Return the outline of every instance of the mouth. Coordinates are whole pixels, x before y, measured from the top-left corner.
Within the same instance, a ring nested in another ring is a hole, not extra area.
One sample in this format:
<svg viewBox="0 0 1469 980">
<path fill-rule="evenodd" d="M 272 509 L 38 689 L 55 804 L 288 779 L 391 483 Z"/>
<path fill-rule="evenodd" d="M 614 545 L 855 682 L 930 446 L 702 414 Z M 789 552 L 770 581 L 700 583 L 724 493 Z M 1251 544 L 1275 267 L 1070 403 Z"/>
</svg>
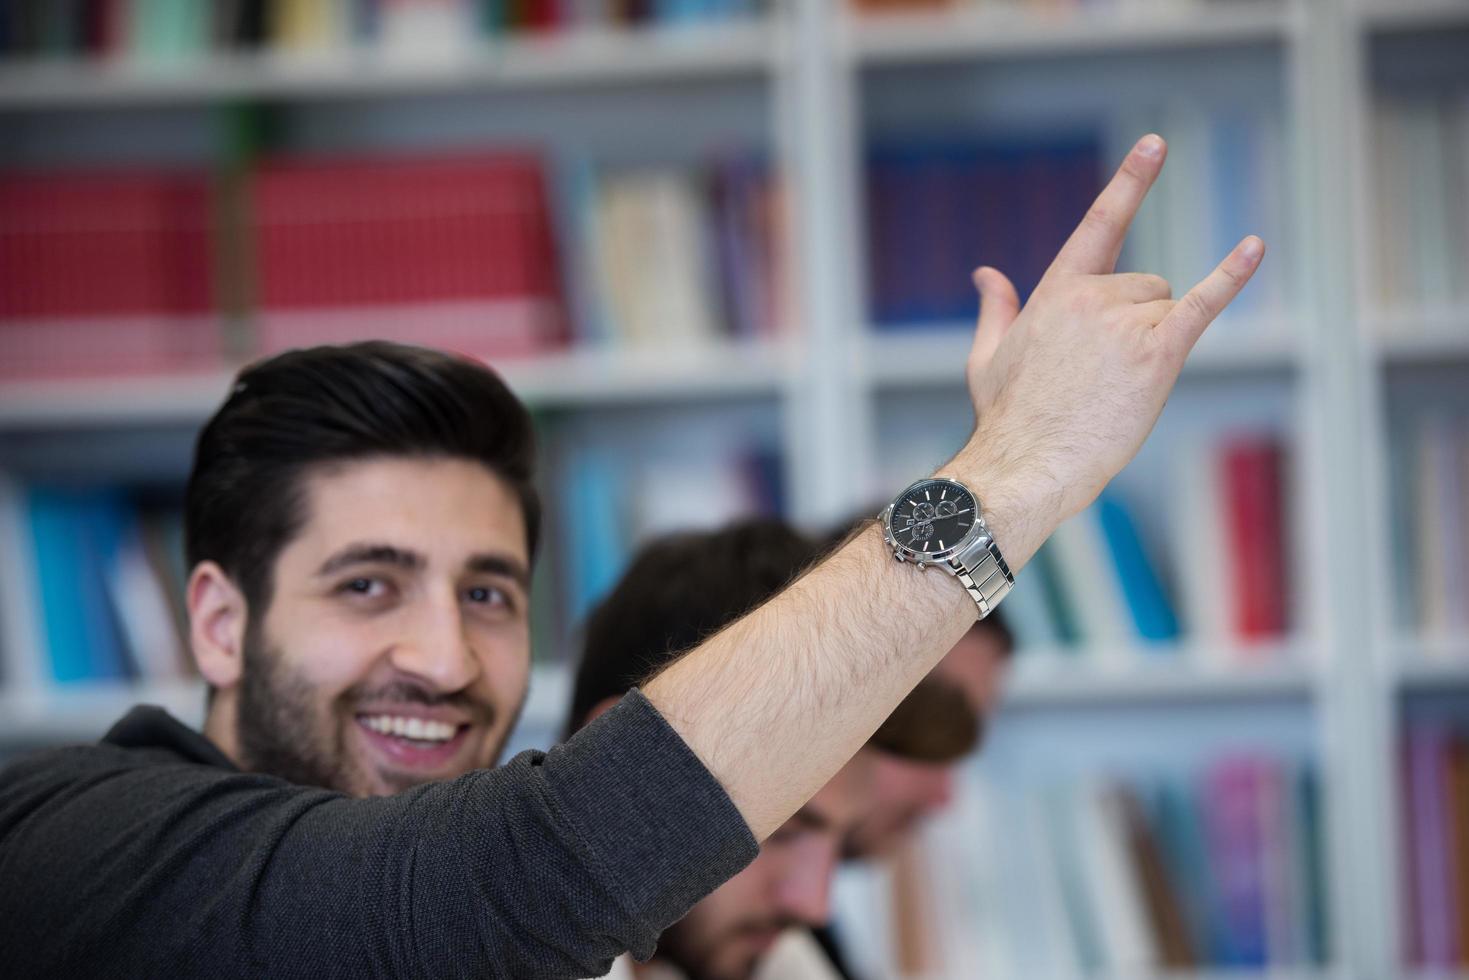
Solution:
<svg viewBox="0 0 1469 980">
<path fill-rule="evenodd" d="M 472 725 L 452 719 L 435 718 L 399 711 L 377 711 L 355 715 L 356 727 L 372 754 L 378 758 L 385 768 L 428 776 L 445 769 L 466 746 Z"/>
</svg>

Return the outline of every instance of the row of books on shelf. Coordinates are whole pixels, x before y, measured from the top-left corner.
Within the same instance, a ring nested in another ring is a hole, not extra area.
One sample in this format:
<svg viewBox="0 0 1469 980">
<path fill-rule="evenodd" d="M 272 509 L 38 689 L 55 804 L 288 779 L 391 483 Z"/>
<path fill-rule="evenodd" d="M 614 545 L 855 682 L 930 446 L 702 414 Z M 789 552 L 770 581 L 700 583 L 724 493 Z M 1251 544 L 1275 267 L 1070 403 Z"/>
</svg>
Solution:
<svg viewBox="0 0 1469 980">
<path fill-rule="evenodd" d="M 118 488 L 92 489 L 5 486 L 0 486 L 0 550 L 6 557 L 3 618 L 6 634 L 3 684 L 21 687 L 86 682 L 170 681 L 193 676 L 194 668 L 186 649 L 187 623 L 183 602 L 187 573 L 184 565 L 181 518 L 175 506 L 143 507 Z"/>
<path fill-rule="evenodd" d="M 699 168 L 595 171 L 583 166 L 567 179 L 574 305 L 580 313 L 573 326 L 563 285 L 563 259 L 544 160 L 535 153 L 503 152 L 434 157 L 261 160 L 243 175 L 168 171 L 0 174 L 0 378 L 186 371 L 219 366 L 228 355 L 269 353 L 283 348 L 372 337 L 419 343 L 485 357 L 512 357 L 555 349 L 571 342 L 669 343 L 771 335 L 782 305 L 778 188 L 767 167 L 754 158 L 729 156 Z M 254 329 L 243 343 L 235 327 L 243 318 Z"/>
<path fill-rule="evenodd" d="M 1394 431 L 1388 453 L 1392 497 L 1395 600 L 1398 624 L 1404 631 L 1430 637 L 1451 637 L 1469 634 L 1469 415 L 1444 412 L 1417 416 Z"/>
<path fill-rule="evenodd" d="M 1136 502 L 1119 489 L 1107 489 L 1089 509 L 1061 526 L 1022 573 L 1027 583 L 1007 597 L 1004 611 L 1021 648 L 1076 650 L 1098 657 L 1130 656 L 1136 651 L 1161 658 L 1180 655 L 1184 638 L 1203 656 L 1222 660 L 1215 667 L 1241 666 L 1261 660 L 1292 627 L 1289 525 L 1286 515 L 1288 454 L 1282 442 L 1273 435 L 1238 435 L 1180 450 L 1169 495 L 1168 541 L 1148 540 Z"/>
<path fill-rule="evenodd" d="M 1413 965 L 1428 969 L 1469 968 L 1469 728 L 1432 721 L 1409 722 L 1404 741 L 1403 793 L 1405 846 L 1403 856 L 1404 922 L 1408 959 Z"/>
<path fill-rule="evenodd" d="M 960 13 L 972 11 L 1031 12 L 1053 17 L 1058 11 L 1125 10 L 1132 8 L 1154 12 L 1172 7 L 1182 10 L 1197 10 L 1200 5 L 1194 0 L 849 0 L 853 9 L 867 13 L 892 13 L 934 11 Z"/>
<path fill-rule="evenodd" d="M 1374 106 L 1372 139 L 1374 172 L 1373 196 L 1375 300 L 1385 308 L 1438 309 L 1469 301 L 1469 178 L 1469 90 L 1462 88 L 1441 93 L 1381 97 Z"/>
<path fill-rule="evenodd" d="M 1025 790 L 986 783 L 968 790 L 924 837 L 927 896 L 922 905 L 938 917 L 935 945 L 957 951 L 968 967 L 944 975 L 1030 977 L 1147 976 L 1198 969 L 1311 968 L 1327 961 L 1329 930 L 1320 790 L 1314 767 L 1249 751 L 1218 757 L 1192 775 L 1083 776 L 1070 785 Z"/>
<path fill-rule="evenodd" d="M 354 49 L 420 57 L 467 51 L 495 37 L 511 34 L 651 26 L 714 24 L 755 17 L 763 12 L 764 0 L 228 0 L 206 3 L 181 0 L 7 0 L 0 4 L 0 58 L 43 58 L 128 60 L 143 63 L 169 63 L 223 52 L 264 50 L 289 54 L 309 54 Z"/>
<path fill-rule="evenodd" d="M 1044 137 L 1028 135 L 980 140 L 907 138 L 875 145 L 868 155 L 866 191 L 870 243 L 868 272 L 873 320 L 884 329 L 972 319 L 976 301 L 969 275 L 978 264 L 992 264 L 1008 274 L 1025 299 L 1134 140 L 1150 131 L 1167 138 L 1171 163 L 1132 226 L 1120 268 L 1162 274 L 1180 294 L 1203 277 L 1247 234 L 1259 234 L 1285 257 L 1289 201 L 1282 118 L 1274 112 L 1179 102 L 1135 109 L 1103 129 Z M 1232 314 L 1277 310 L 1286 306 L 1287 260 L 1271 260 L 1232 305 Z"/>
</svg>

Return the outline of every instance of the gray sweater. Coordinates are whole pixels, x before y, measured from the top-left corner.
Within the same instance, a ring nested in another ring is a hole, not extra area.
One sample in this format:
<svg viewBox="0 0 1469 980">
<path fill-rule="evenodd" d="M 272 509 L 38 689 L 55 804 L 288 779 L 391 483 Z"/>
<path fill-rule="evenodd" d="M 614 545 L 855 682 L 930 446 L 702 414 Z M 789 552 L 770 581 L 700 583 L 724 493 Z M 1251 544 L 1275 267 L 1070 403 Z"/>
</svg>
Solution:
<svg viewBox="0 0 1469 980">
<path fill-rule="evenodd" d="M 640 692 L 632 691 L 619 705 L 550 753 L 524 752 L 505 765 L 385 798 L 359 799 L 238 770 L 212 743 L 155 707 L 134 708 L 98 745 L 51 750 L 18 762 L 0 774 L 0 977 L 599 977 L 622 950 L 647 959 L 661 931 L 756 856 L 759 847 L 722 787 Z"/>
</svg>

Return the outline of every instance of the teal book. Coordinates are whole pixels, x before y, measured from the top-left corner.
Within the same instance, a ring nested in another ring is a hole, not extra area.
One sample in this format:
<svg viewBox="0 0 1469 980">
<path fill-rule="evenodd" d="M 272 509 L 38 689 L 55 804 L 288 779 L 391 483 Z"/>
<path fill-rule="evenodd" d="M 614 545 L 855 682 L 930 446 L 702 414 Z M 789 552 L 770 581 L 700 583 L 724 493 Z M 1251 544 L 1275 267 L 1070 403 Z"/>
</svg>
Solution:
<svg viewBox="0 0 1469 980">
<path fill-rule="evenodd" d="M 1042 545 L 1026 570 L 1027 575 L 1044 595 L 1044 601 L 1054 626 L 1054 631 L 1060 645 L 1064 647 L 1074 647 L 1078 644 L 1080 635 L 1075 612 L 1060 582 L 1055 566 L 1054 553 L 1048 545 Z"/>
<path fill-rule="evenodd" d="M 1155 566 L 1147 554 L 1133 518 L 1127 507 L 1117 495 L 1104 492 L 1098 502 L 1098 514 L 1132 618 L 1139 634 L 1145 640 L 1162 643 L 1177 639 L 1179 632 L 1178 618 Z"/>
<path fill-rule="evenodd" d="M 623 533 L 624 509 L 621 505 L 621 482 L 619 468 L 611 453 L 595 450 L 582 450 L 571 459 L 568 501 L 570 505 L 563 522 L 571 552 L 567 557 L 572 599 L 571 619 L 580 623 L 597 602 L 616 584 L 627 559 L 626 539 Z"/>
<path fill-rule="evenodd" d="M 53 679 L 61 683 L 126 680 L 128 674 L 120 630 L 107 590 L 105 570 L 117 551 L 125 514 L 121 503 L 108 492 L 37 489 L 30 492 L 28 504 L 45 642 Z"/>
</svg>

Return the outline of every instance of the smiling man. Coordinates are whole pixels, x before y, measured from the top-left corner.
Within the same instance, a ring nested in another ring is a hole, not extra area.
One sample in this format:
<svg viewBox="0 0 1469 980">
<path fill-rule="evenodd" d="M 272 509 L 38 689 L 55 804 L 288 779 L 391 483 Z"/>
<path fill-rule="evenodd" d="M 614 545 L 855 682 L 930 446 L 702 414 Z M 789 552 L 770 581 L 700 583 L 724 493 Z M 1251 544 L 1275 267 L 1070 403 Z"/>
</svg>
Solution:
<svg viewBox="0 0 1469 980">
<path fill-rule="evenodd" d="M 490 469 L 496 458 L 487 452 L 483 463 L 461 458 L 376 458 L 336 462 L 303 475 L 297 499 L 300 528 L 275 558 L 268 595 L 247 596 L 235 580 L 253 581 L 252 573 L 227 574 L 225 564 L 239 566 L 234 543 L 247 541 L 238 528 L 219 529 L 218 551 L 201 542 L 189 593 L 199 667 L 215 692 L 204 734 L 245 768 L 361 796 L 393 794 L 427 781 L 450 778 L 495 763 L 518 714 L 528 684 L 528 542 L 525 516 L 507 482 Z M 246 610 L 264 607 L 254 624 Z"/>
</svg>

